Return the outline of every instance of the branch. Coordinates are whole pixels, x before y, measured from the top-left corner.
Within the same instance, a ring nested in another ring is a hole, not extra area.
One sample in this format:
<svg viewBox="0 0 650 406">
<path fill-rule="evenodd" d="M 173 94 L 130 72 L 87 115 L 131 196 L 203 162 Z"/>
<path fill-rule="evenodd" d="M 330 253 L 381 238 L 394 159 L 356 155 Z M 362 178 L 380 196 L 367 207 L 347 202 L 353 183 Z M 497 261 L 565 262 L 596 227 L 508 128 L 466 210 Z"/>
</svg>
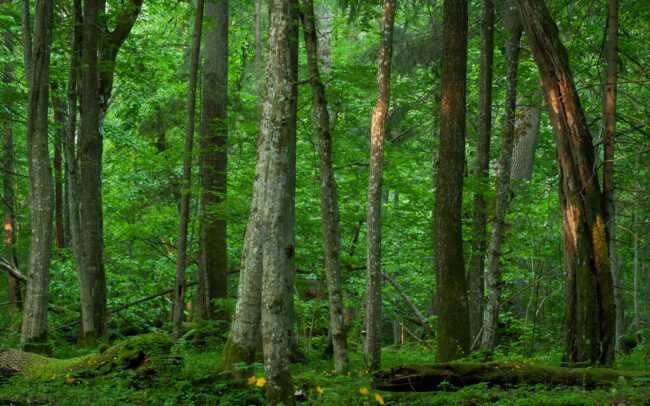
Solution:
<svg viewBox="0 0 650 406">
<path fill-rule="evenodd" d="M 401 288 L 397 283 L 396 280 L 386 273 L 382 273 L 382 277 L 388 281 L 402 297 L 419 321 L 419 322 L 431 339 L 436 339 L 435 335 L 431 328 L 427 324 L 422 314 L 417 308 L 412 301 Z"/>
<path fill-rule="evenodd" d="M 0 268 L 2 268 L 6 270 L 10 275 L 19 280 L 25 282 L 27 281 L 27 278 L 21 273 L 19 269 L 12 264 L 3 257 L 0 257 Z"/>
</svg>

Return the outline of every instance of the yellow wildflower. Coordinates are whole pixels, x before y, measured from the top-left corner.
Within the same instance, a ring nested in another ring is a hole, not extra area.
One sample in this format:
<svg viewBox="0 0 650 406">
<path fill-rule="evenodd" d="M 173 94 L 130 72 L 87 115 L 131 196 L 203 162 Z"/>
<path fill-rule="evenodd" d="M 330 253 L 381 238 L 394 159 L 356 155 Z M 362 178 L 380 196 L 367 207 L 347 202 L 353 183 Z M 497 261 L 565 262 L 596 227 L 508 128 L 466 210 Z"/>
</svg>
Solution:
<svg viewBox="0 0 650 406">
<path fill-rule="evenodd" d="M 385 403 L 381 396 L 379 394 L 375 393 L 374 396 L 375 400 L 381 405 L 384 405 Z"/>
<path fill-rule="evenodd" d="M 247 384 L 251 385 L 256 383 L 257 379 L 255 376 L 251 376 L 249 379 L 248 377 Z"/>
<path fill-rule="evenodd" d="M 263 387 L 266 381 L 264 377 L 261 377 L 257 379 L 256 384 L 259 387 Z"/>
<path fill-rule="evenodd" d="M 318 387 L 317 385 L 316 390 L 319 394 L 323 394 L 323 391 L 321 387 L 319 385 Z"/>
<path fill-rule="evenodd" d="M 66 376 L 66 382 L 68 383 L 72 383 L 76 381 L 76 378 L 72 377 L 68 374 Z"/>
<path fill-rule="evenodd" d="M 369 390 L 365 387 L 363 387 L 359 389 L 360 394 L 364 395 L 362 396 L 367 396 L 369 394 Z"/>
</svg>

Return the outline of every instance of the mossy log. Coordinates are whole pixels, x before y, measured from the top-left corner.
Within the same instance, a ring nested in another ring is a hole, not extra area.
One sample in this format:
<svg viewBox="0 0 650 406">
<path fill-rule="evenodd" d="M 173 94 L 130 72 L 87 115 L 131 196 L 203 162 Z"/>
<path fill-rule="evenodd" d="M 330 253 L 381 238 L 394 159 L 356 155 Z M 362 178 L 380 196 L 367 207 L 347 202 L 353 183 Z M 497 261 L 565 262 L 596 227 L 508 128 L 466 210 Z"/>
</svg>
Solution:
<svg viewBox="0 0 650 406">
<path fill-rule="evenodd" d="M 91 353 L 83 356 L 67 359 L 56 359 L 7 348 L 0 349 L 0 377 L 7 377 L 19 373 L 33 379 L 51 379 L 54 375 L 69 374 L 91 377 L 105 375 L 122 370 L 136 368 L 144 366 L 151 367 L 157 370 L 168 368 L 179 363 L 180 359 L 175 355 L 174 342 L 168 335 L 154 333 L 131 337 L 116 343 L 100 353 Z"/>
<path fill-rule="evenodd" d="M 486 382 L 493 385 L 539 384 L 552 385 L 581 386 L 587 388 L 610 385 L 621 380 L 631 382 L 636 381 L 647 384 L 650 380 L 650 373 L 631 371 L 624 371 L 602 368 L 568 368 L 537 365 L 527 361 L 523 362 L 498 362 L 480 363 L 458 362 L 431 364 L 405 364 L 388 369 L 384 369 L 374 372 L 372 386 L 379 390 L 399 392 L 406 391 L 433 391 L 448 388 L 450 384 L 455 387 L 461 387 Z"/>
</svg>

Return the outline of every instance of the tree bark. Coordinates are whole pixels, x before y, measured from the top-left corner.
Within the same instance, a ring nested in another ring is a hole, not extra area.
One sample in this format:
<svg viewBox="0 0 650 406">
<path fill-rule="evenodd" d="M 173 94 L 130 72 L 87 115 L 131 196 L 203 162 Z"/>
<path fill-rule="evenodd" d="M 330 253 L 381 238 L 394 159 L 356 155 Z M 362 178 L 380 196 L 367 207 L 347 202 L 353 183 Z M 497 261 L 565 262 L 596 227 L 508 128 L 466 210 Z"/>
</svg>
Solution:
<svg viewBox="0 0 650 406">
<path fill-rule="evenodd" d="M 79 74 L 82 39 L 82 7 L 81 0 L 74 0 L 72 6 L 72 30 L 70 42 L 70 62 L 68 74 L 67 93 L 67 108 L 66 135 L 63 149 L 65 160 L 65 174 L 67 205 L 67 218 L 70 224 L 70 237 L 73 255 L 78 278 L 83 272 L 83 253 L 81 240 L 80 197 L 80 163 L 78 157 L 77 132 L 78 94 Z"/>
<path fill-rule="evenodd" d="M 229 5 L 227 0 L 219 0 L 214 2 L 208 1 L 205 12 L 212 29 L 206 33 L 203 75 L 203 100 L 199 160 L 199 179 L 201 194 L 201 220 L 198 297 L 199 315 L 204 318 L 218 318 L 224 320 L 228 318 L 222 309 L 216 314 L 213 299 L 227 297 L 227 278 L 228 274 L 227 247 L 227 221 L 224 211 L 219 205 L 225 200 L 227 193 L 227 160 L 228 116 L 227 112 L 228 102 L 228 39 Z"/>
<path fill-rule="evenodd" d="M 104 265 L 102 190 L 101 175 L 104 127 L 104 122 L 112 89 L 115 62 L 119 49 L 130 32 L 141 9 L 142 0 L 132 0 L 125 4 L 121 15 L 116 18 L 116 26 L 111 32 L 108 28 L 105 14 L 106 0 L 89 0 L 84 2 L 82 62 L 83 60 L 81 99 L 82 103 L 81 116 L 81 130 L 79 154 L 80 168 L 80 224 L 82 255 L 82 271 L 79 275 L 81 316 L 80 343 L 93 346 L 97 338 L 105 338 L 107 334 L 106 317 L 106 279 Z"/>
<path fill-rule="evenodd" d="M 635 175 L 634 182 L 634 188 L 633 218 L 632 227 L 634 240 L 633 247 L 633 294 L 634 316 L 634 337 L 639 344 L 641 339 L 640 333 L 641 329 L 641 319 L 639 301 L 640 288 L 639 271 L 639 238 L 637 235 L 639 220 L 639 182 L 638 178 L 639 170 L 639 157 L 638 153 L 635 157 L 635 164 L 634 171 Z"/>
<path fill-rule="evenodd" d="M 260 121 L 260 138 L 267 140 L 261 153 L 268 156 L 263 161 L 261 187 L 263 197 L 260 212 L 262 243 L 262 261 L 263 265 L 261 302 L 262 306 L 261 319 L 265 374 L 268 383 L 266 401 L 269 405 L 283 404 L 292 406 L 295 401 L 294 390 L 289 365 L 289 351 L 292 343 L 293 327 L 294 218 L 295 160 L 295 113 L 297 90 L 295 63 L 297 59 L 295 44 L 297 31 L 294 22 L 297 15 L 294 0 L 275 0 L 269 3 L 270 10 L 269 33 L 265 92 Z"/>
<path fill-rule="evenodd" d="M 537 365 L 531 363 L 506 361 L 506 362 L 475 363 L 461 362 L 430 364 L 405 364 L 388 369 L 383 369 L 374 374 L 372 385 L 375 389 L 396 392 L 416 391 L 420 392 L 442 390 L 450 385 L 454 387 L 463 387 L 480 383 L 486 383 L 503 386 L 523 384 L 532 386 L 538 384 L 549 386 L 579 386 L 590 388 L 609 386 L 621 380 L 631 383 L 641 384 L 650 377 L 647 372 L 625 371 L 601 368 L 575 369 Z"/>
<path fill-rule="evenodd" d="M 507 207 L 509 198 L 515 126 L 517 93 L 517 81 L 519 61 L 520 41 L 522 32 L 522 28 L 517 11 L 511 1 L 504 1 L 504 22 L 510 36 L 506 41 L 505 60 L 507 67 L 505 113 L 502 143 L 499 162 L 499 177 L 495 207 L 495 213 L 492 225 L 488 253 L 487 287 L 488 295 L 484 318 L 482 340 L 481 347 L 493 353 L 496 342 L 496 337 L 502 285 L 500 262 Z"/>
<path fill-rule="evenodd" d="M 477 155 L 473 174 L 481 185 L 489 183 L 490 144 L 492 128 L 492 90 L 494 42 L 494 5 L 492 0 L 482 0 L 481 30 L 481 52 L 480 63 L 478 120 L 477 141 Z M 472 342 L 476 342 L 479 333 L 483 325 L 483 315 L 485 303 L 484 291 L 485 285 L 484 269 L 486 246 L 487 202 L 484 189 L 480 187 L 475 194 L 472 227 L 472 254 L 469 265 L 469 297 L 470 328 Z"/>
<path fill-rule="evenodd" d="M 606 225 L 603 215 L 603 201 L 595 171 L 593 145 L 587 122 L 577 94 L 566 50 L 560 40 L 558 30 L 542 0 L 520 0 L 518 4 L 522 20 L 540 75 L 542 87 L 555 133 L 559 174 L 559 194 L 563 219 L 564 257 L 567 276 L 567 296 L 566 339 L 564 361 L 581 365 L 598 363 L 610 366 L 614 359 L 615 313 L 612 278 L 609 262 Z"/>
<path fill-rule="evenodd" d="M 515 182 L 514 188 L 518 187 L 517 183 L 523 180 L 531 181 L 532 177 L 534 165 L 536 147 L 540 130 L 541 118 L 541 110 L 536 107 L 522 105 L 517 107 L 520 112 L 515 119 L 514 142 L 511 173 L 510 175 L 511 183 Z"/>
<path fill-rule="evenodd" d="M 254 7 L 254 47 L 255 53 L 254 58 L 254 62 L 257 66 L 261 65 L 262 59 L 261 32 L 261 0 L 255 0 Z"/>
<path fill-rule="evenodd" d="M 63 182 L 62 159 L 62 143 L 65 138 L 66 108 L 64 101 L 57 93 L 59 85 L 55 81 L 52 84 L 52 104 L 54 112 L 54 120 L 56 124 L 54 142 L 54 158 L 53 162 L 54 170 L 55 193 L 54 198 L 55 240 L 57 248 L 65 248 L 63 216 Z"/>
<path fill-rule="evenodd" d="M 606 80 L 604 104 L 603 173 L 603 214 L 607 229 L 610 264 L 614 288 L 614 297 L 616 308 L 615 341 L 616 347 L 620 349 L 619 339 L 626 334 L 624 322 L 624 293 L 620 286 L 620 280 L 616 244 L 616 225 L 614 199 L 614 149 L 616 130 L 617 67 L 618 47 L 618 18 L 619 0 L 610 0 L 607 22 L 608 26 L 608 41 L 606 55 Z"/>
<path fill-rule="evenodd" d="M 438 342 L 436 352 L 436 360 L 440 362 L 449 361 L 460 357 L 470 350 L 469 314 L 463 252 L 462 225 L 462 191 L 465 153 L 466 113 L 466 77 L 468 6 L 466 0 L 454 0 L 444 2 L 443 29 L 442 87 L 438 175 L 436 183 L 436 195 L 434 213 L 434 238 L 436 271 L 438 276 L 437 285 L 439 310 L 438 327 Z"/>
<path fill-rule="evenodd" d="M 15 250 L 15 233 L 14 210 L 15 201 L 14 186 L 16 182 L 14 172 L 14 152 L 12 120 L 7 116 L 2 122 L 2 146 L 3 196 L 2 200 L 4 240 L 4 257 L 17 267 L 17 260 Z M 8 274 L 8 285 L 7 289 L 8 299 L 11 303 L 9 309 L 9 317 L 12 321 L 13 328 L 18 328 L 14 321 L 21 307 L 22 298 L 18 279 Z M 15 69 L 12 62 L 4 62 L 2 81 L 9 88 L 14 80 Z M 8 31 L 3 34 L 3 43 L 9 54 L 13 55 L 13 37 Z M 6 101 L 7 111 L 12 111 L 13 102 L 9 97 Z M 0 4 L 3 10 L 12 0 L 3 0 Z"/>
<path fill-rule="evenodd" d="M 191 176 L 192 154 L 193 143 L 197 80 L 204 10 L 205 0 L 198 0 L 194 25 L 192 47 L 190 59 L 189 84 L 187 102 L 187 113 L 185 127 L 185 140 L 182 178 L 181 183 L 181 198 L 179 214 L 179 224 L 175 281 L 175 291 L 171 314 L 172 330 L 172 336 L 176 341 L 179 337 L 185 308 L 184 303 L 185 275 L 188 229 Z"/>
<path fill-rule="evenodd" d="M 21 335 L 21 342 L 25 351 L 38 352 L 50 352 L 47 329 L 47 310 L 49 291 L 49 269 L 52 235 L 53 199 L 53 182 L 48 149 L 48 107 L 50 51 L 52 42 L 53 0 L 37 0 L 35 7 L 35 15 L 32 69 L 29 92 L 27 127 L 30 203 L 30 216 L 32 231 L 28 269 L 29 269 L 25 299 Z M 25 42 L 25 49 L 32 49 L 32 43 Z"/>
<path fill-rule="evenodd" d="M 332 165 L 332 141 L 330 131 L 330 120 L 324 85 L 321 79 L 318 63 L 318 45 L 315 23 L 313 0 L 303 0 L 302 18 L 308 69 L 314 102 L 313 109 L 313 119 L 318 137 L 318 145 L 320 173 L 321 220 L 323 235 L 324 265 L 326 270 L 328 292 L 330 308 L 329 331 L 333 346 L 334 368 L 341 375 L 349 370 L 349 362 L 343 310 L 343 298 L 341 286 L 340 257 L 341 248 L 340 233 L 340 222 L 338 202 L 337 186 Z"/>
<path fill-rule="evenodd" d="M 650 354 L 650 281 L 650 216 L 649 214 L 646 223 L 647 228 L 646 243 L 645 262 L 646 272 L 646 354 Z M 650 207 L 650 149 L 647 150 L 647 158 L 646 179 L 647 177 L 646 197 L 647 207 Z"/>
<path fill-rule="evenodd" d="M 370 370 L 380 369 L 381 341 L 381 215 L 383 165 L 384 127 L 390 99 L 390 85 L 391 63 L 393 44 L 393 30 L 396 5 L 396 0 L 384 0 L 382 19 L 380 30 L 380 39 L 377 80 L 378 86 L 378 96 L 371 123 L 370 167 L 367 200 L 367 253 L 366 290 L 364 300 L 364 328 L 366 333 L 364 345 L 364 361 Z"/>
</svg>

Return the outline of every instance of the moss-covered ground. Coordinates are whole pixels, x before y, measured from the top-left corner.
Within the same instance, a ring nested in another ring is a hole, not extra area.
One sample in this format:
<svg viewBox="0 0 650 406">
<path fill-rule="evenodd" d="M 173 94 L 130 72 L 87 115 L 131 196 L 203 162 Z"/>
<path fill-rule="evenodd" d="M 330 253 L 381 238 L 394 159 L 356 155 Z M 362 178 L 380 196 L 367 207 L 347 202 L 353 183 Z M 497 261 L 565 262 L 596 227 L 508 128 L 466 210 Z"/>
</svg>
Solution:
<svg viewBox="0 0 650 406">
<path fill-rule="evenodd" d="M 36 376 L 15 376 L 0 383 L 0 404 L 26 405 L 264 405 L 264 388 L 263 369 L 261 363 L 252 364 L 253 372 L 246 382 L 215 379 L 216 367 L 220 360 L 222 345 L 197 347 L 182 341 L 178 353 L 185 359 L 182 364 L 172 363 L 156 368 L 151 365 L 142 365 L 138 368 L 116 370 L 101 376 L 89 374 L 83 369 L 74 369 L 65 373 L 40 373 Z M 650 382 L 627 383 L 624 379 L 594 390 L 583 387 L 512 385 L 490 386 L 484 383 L 458 388 L 448 385 L 438 392 L 417 392 L 393 393 L 374 390 L 371 385 L 371 376 L 361 367 L 361 353 L 352 352 L 351 372 L 341 375 L 332 369 L 332 363 L 321 359 L 319 351 L 311 351 L 309 363 L 292 366 L 294 382 L 303 404 L 310 405 L 519 405 L 650 405 Z M 409 362 L 426 363 L 433 362 L 434 349 L 426 343 L 384 348 L 382 355 L 382 365 L 387 367 Z M 614 368 L 624 370 L 650 371 L 650 362 L 638 348 L 638 352 L 618 357 Z M 500 353 L 498 360 L 555 366 L 559 364 L 560 353 L 549 352 L 528 359 L 512 354 Z M 59 358 L 85 357 L 82 359 L 95 359 L 91 352 L 76 349 L 68 345 L 54 346 L 54 355 Z"/>
</svg>

